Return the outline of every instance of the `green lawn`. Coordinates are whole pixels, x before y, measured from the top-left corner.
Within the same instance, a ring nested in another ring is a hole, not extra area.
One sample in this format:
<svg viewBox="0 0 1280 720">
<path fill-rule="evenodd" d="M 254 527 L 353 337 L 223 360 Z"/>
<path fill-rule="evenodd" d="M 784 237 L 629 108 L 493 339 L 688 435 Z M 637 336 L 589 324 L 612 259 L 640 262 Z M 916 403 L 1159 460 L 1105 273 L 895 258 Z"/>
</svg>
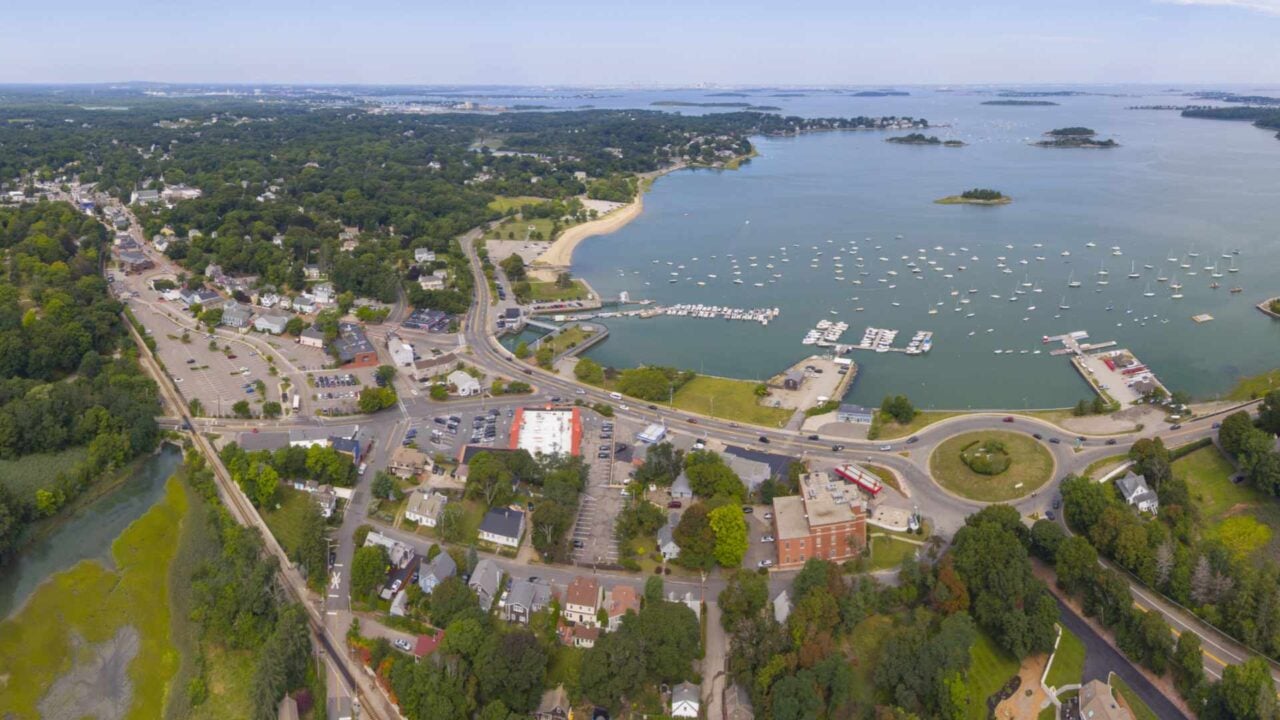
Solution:
<svg viewBox="0 0 1280 720">
<path fill-rule="evenodd" d="M 1136 720 L 1158 720 L 1158 717 L 1117 674 L 1111 673 L 1109 681 L 1112 687 L 1124 700 Z"/>
<path fill-rule="evenodd" d="M 0 460 L 0 485 L 10 490 L 20 498 L 32 498 L 36 490 L 48 488 L 59 473 L 68 471 L 88 456 L 87 446 L 69 448 L 57 453 L 27 455 L 13 460 Z"/>
<path fill-rule="evenodd" d="M 987 715 L 986 702 L 987 698 L 996 693 L 1012 677 L 1018 673 L 1019 667 L 1017 660 L 995 645 L 986 634 L 980 634 L 977 641 L 970 649 L 971 664 L 968 673 L 968 686 L 971 693 L 966 715 L 971 720 L 986 720 Z"/>
<path fill-rule="evenodd" d="M 168 578 L 171 564 L 179 546 L 181 524 L 189 509 L 188 492 L 178 479 L 169 479 L 165 497 L 129 527 L 111 544 L 115 570 L 88 560 L 55 575 L 40 587 L 21 612 L 0 624 L 0 677 L 5 678 L 6 693 L 0 693 L 0 716 L 38 717 L 38 703 L 51 686 L 75 665 L 91 661 L 90 651 L 129 625 L 137 632 L 139 644 L 127 670 L 133 688 L 128 717 L 161 718 L 170 681 L 180 662 L 171 638 Z M 77 649 L 72 642 L 87 643 Z"/>
<path fill-rule="evenodd" d="M 1083 667 L 1085 656 L 1085 649 L 1080 639 L 1063 626 L 1061 638 L 1046 680 L 1047 684 L 1052 687 L 1060 687 L 1071 684 L 1077 684 L 1081 682 L 1083 675 Z"/>
<path fill-rule="evenodd" d="M 193 709 L 189 720 L 216 720 L 235 717 L 251 717 L 254 705 L 250 692 L 252 687 L 256 663 L 253 650 L 228 650 L 210 642 L 205 651 L 205 673 L 208 690 L 208 696 L 205 702 Z"/>
<path fill-rule="evenodd" d="M 308 493 L 289 487 L 281 487 L 279 493 L 278 507 L 268 510 L 262 508 L 261 515 L 276 539 L 286 551 L 292 556 L 298 547 L 301 539 L 301 531 L 310 505 L 312 501 Z"/>
<path fill-rule="evenodd" d="M 1120 454 L 1102 458 L 1093 462 L 1083 471 L 1083 476 L 1096 479 L 1102 476 L 1107 471 L 1113 469 L 1128 459 L 1128 454 Z"/>
<path fill-rule="evenodd" d="M 1280 369 L 1274 369 L 1261 374 L 1240 379 L 1226 397 L 1226 399 L 1244 401 L 1264 396 L 1272 389 L 1280 388 Z"/>
<path fill-rule="evenodd" d="M 709 376 L 697 376 L 678 390 L 674 397 L 674 403 L 677 408 L 718 418 L 777 428 L 785 424 L 793 414 L 789 409 L 767 407 L 760 405 L 754 392 L 757 382 Z"/>
<path fill-rule="evenodd" d="M 911 422 L 904 425 L 898 423 L 876 411 L 872 427 L 868 435 L 868 439 L 876 439 L 891 440 L 909 436 L 918 432 L 927 426 L 942 420 L 964 414 L 958 411 L 919 411 Z"/>
<path fill-rule="evenodd" d="M 1038 715 L 1037 720 L 1054 720 L 1057 716 L 1057 707 L 1051 704 L 1047 707 L 1043 708 Z"/>
<path fill-rule="evenodd" d="M 1172 465 L 1174 475 L 1186 480 L 1194 505 L 1198 508 L 1206 537 L 1220 539 L 1238 558 L 1252 555 L 1269 556 L 1275 552 L 1277 543 L 1274 528 L 1280 527 L 1280 508 L 1273 499 L 1246 482 L 1234 484 L 1230 480 L 1236 471 L 1231 462 L 1214 446 L 1206 446 L 1174 461 Z"/>
<path fill-rule="evenodd" d="M 870 570 L 879 570 L 890 569 L 899 567 L 904 559 L 912 556 L 918 551 L 924 548 L 888 535 L 881 536 L 877 535 L 870 538 L 871 554 L 869 566 Z"/>
<path fill-rule="evenodd" d="M 861 467 L 868 472 L 878 477 L 886 485 L 893 488 L 902 493 L 902 489 L 899 484 L 896 474 L 887 468 L 878 465 L 866 464 L 862 464 Z"/>
<path fill-rule="evenodd" d="M 997 502 L 1024 496 L 1041 486 L 1051 478 L 1054 466 L 1053 458 L 1045 447 L 1029 435 L 1006 431 L 980 431 L 953 436 L 938 446 L 930 457 L 930 472 L 935 481 L 952 492 L 970 499 L 989 502 Z M 961 451 L 972 443 L 994 440 L 1003 442 L 1012 462 L 1008 469 L 997 475 L 989 476 L 974 472 L 961 459 Z"/>
<path fill-rule="evenodd" d="M 547 199 L 533 196 L 498 196 L 488 203 L 488 208 L 496 212 L 503 213 L 513 209 L 518 209 L 526 205 L 547 202 Z"/>
<path fill-rule="evenodd" d="M 556 355 L 579 345 L 586 340 L 592 337 L 595 333 L 586 331 L 579 325 L 575 324 L 567 327 L 553 337 L 549 337 L 540 344 L 550 346 Z M 531 361 L 534 356 L 530 356 Z"/>
<path fill-rule="evenodd" d="M 579 280 L 573 279 L 569 288 L 558 287 L 555 282 L 539 281 L 529 281 L 531 300 L 535 302 L 579 300 L 585 300 L 589 294 L 587 287 Z"/>
<path fill-rule="evenodd" d="M 858 623 L 847 642 L 846 654 L 850 659 L 853 675 L 851 691 L 851 699 L 856 706 L 871 707 L 876 703 L 876 688 L 873 680 L 875 667 L 883 641 L 893 627 L 893 618 L 887 615 L 873 615 Z"/>
<path fill-rule="evenodd" d="M 487 234 L 487 239 L 511 239 L 523 242 L 527 238 L 536 239 L 534 232 L 539 232 L 542 240 L 549 241 L 553 239 L 551 233 L 553 222 L 548 218 L 536 218 L 528 220 L 513 218 L 503 222 Z M 529 230 L 530 226 L 534 227 L 534 231 Z"/>
<path fill-rule="evenodd" d="M 459 501 L 453 500 L 448 504 L 463 508 L 462 524 L 462 544 L 466 545 L 474 542 L 478 535 L 478 529 L 487 511 L 483 503 L 469 499 Z M 418 526 L 416 532 L 421 535 L 434 538 L 440 538 L 438 528 L 429 528 L 425 526 Z"/>
</svg>

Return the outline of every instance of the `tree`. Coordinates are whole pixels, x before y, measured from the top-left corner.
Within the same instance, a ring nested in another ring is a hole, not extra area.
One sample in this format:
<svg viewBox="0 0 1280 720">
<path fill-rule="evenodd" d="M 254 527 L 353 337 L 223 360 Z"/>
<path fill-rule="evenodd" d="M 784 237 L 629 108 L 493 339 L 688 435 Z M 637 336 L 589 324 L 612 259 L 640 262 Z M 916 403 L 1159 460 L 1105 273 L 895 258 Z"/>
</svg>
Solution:
<svg viewBox="0 0 1280 720">
<path fill-rule="evenodd" d="M 1054 561 L 1059 585 L 1069 593 L 1076 595 L 1080 594 L 1098 571 L 1098 557 L 1096 549 L 1082 536 L 1071 536 L 1060 543 Z"/>
<path fill-rule="evenodd" d="M 1066 538 L 1064 531 L 1057 523 L 1044 519 L 1035 522 L 1032 526 L 1030 534 L 1030 540 L 1032 552 L 1045 561 L 1053 562 L 1060 545 Z"/>
<path fill-rule="evenodd" d="M 720 593 L 717 600 L 721 613 L 721 624 L 726 632 L 730 632 L 739 621 L 758 615 L 768 604 L 768 586 L 766 578 L 761 574 L 745 569 L 738 569 L 731 574 L 725 588 Z"/>
<path fill-rule="evenodd" d="M 1169 452 L 1165 447 L 1162 439 L 1158 438 L 1153 439 L 1143 438 L 1135 442 L 1130 449 L 1129 456 L 1134 462 L 1134 471 L 1145 478 L 1150 487 L 1158 491 L 1165 481 L 1172 477 Z"/>
<path fill-rule="evenodd" d="M 276 470 L 269 465 L 264 464 L 259 467 L 257 475 L 253 498 L 256 505 L 260 507 L 269 507 L 274 500 L 279 484 L 279 476 Z"/>
<path fill-rule="evenodd" d="M 394 476 L 384 471 L 378 471 L 374 477 L 370 487 L 373 497 L 388 500 L 395 500 L 398 492 Z"/>
<path fill-rule="evenodd" d="M 195 417 L 201 417 L 204 413 L 204 407 L 199 398 L 192 398 L 188 404 L 188 410 L 191 415 Z"/>
<path fill-rule="evenodd" d="M 664 582 L 661 576 L 655 575 L 647 578 L 645 582 L 643 593 L 643 599 L 646 604 L 658 602 L 663 600 L 665 595 L 664 588 Z"/>
<path fill-rule="evenodd" d="M 724 505 L 711 511 L 708 516 L 710 526 L 715 536 L 714 558 L 723 567 L 736 567 L 740 566 L 748 548 L 747 526 L 741 509 L 735 505 Z"/>
<path fill-rule="evenodd" d="M 1078 532 L 1088 532 L 1097 521 L 1105 509 L 1114 502 L 1109 488 L 1084 477 L 1070 475 L 1060 484 L 1060 492 L 1062 496 L 1064 517 L 1071 528 Z"/>
<path fill-rule="evenodd" d="M 449 394 L 446 386 L 438 384 L 432 386 L 429 392 L 429 396 L 433 401 L 442 402 L 448 399 Z"/>
<path fill-rule="evenodd" d="M 298 533 L 298 543 L 294 553 L 294 559 L 304 569 L 309 585 L 314 589 L 322 588 L 326 575 L 328 555 L 327 527 L 316 503 L 308 502 Z"/>
<path fill-rule="evenodd" d="M 1204 663 L 1199 636 L 1193 632 L 1184 632 L 1179 636 L 1173 655 L 1171 666 L 1173 677 L 1180 694 L 1184 697 L 1190 697 L 1202 688 L 1205 682 Z"/>
<path fill-rule="evenodd" d="M 914 419 L 916 412 L 914 407 L 905 395 L 899 395 L 895 396 L 886 396 L 882 403 L 880 410 L 900 424 L 908 424 Z"/>
<path fill-rule="evenodd" d="M 556 287 L 562 289 L 567 289 L 573 287 L 573 282 L 571 274 L 568 272 L 562 272 L 557 275 L 555 282 Z"/>
<path fill-rule="evenodd" d="M 1259 406 L 1258 427 L 1263 430 L 1274 435 L 1280 435 L 1280 390 L 1271 390 L 1264 397 Z"/>
<path fill-rule="evenodd" d="M 240 400 L 233 404 L 232 410 L 236 417 L 246 419 L 252 416 L 251 408 L 247 400 Z"/>
<path fill-rule="evenodd" d="M 685 470 L 690 482 L 690 486 L 694 493 L 702 497 L 727 497 L 737 504 L 745 500 L 746 489 L 737 475 L 717 454 L 709 451 L 694 451 L 685 457 Z"/>
<path fill-rule="evenodd" d="M 446 627 L 456 621 L 471 617 L 483 620 L 484 616 L 478 605 L 478 600 L 475 594 L 459 576 L 452 576 L 442 581 L 428 597 L 428 613 L 432 623 L 438 627 Z"/>
<path fill-rule="evenodd" d="M 681 550 L 677 560 L 680 565 L 696 569 L 709 570 L 715 562 L 716 535 L 711 526 L 707 507 L 701 503 L 695 503 L 682 513 L 679 522 L 673 531 L 673 539 Z"/>
<path fill-rule="evenodd" d="M 280 403 L 275 401 L 266 401 L 262 407 L 262 415 L 266 418 L 276 418 L 280 416 L 282 412 L 282 408 Z"/>
<path fill-rule="evenodd" d="M 500 701 L 512 710 L 525 715 L 536 707 L 541 697 L 548 658 L 546 652 L 533 633 L 523 628 L 502 634 L 493 636 L 481 649 L 474 669 L 477 677 L 481 696 L 486 702 Z"/>
<path fill-rule="evenodd" d="M 483 499 L 489 508 L 500 507 L 509 504 L 514 496 L 512 488 L 513 475 L 504 462 L 496 456 L 487 452 L 479 452 L 471 459 L 466 485 L 466 493 L 468 497 Z"/>
<path fill-rule="evenodd" d="M 397 401 L 397 396 L 392 386 L 388 385 L 384 387 L 365 387 L 360 392 L 358 400 L 358 406 L 361 412 L 367 414 L 376 412 L 395 405 Z"/>
<path fill-rule="evenodd" d="M 528 358 L 531 353 L 527 342 L 521 339 L 516 346 L 514 353 L 515 357 L 522 360 Z"/>
<path fill-rule="evenodd" d="M 1250 415 L 1244 411 L 1237 411 L 1224 419 L 1219 430 L 1219 440 L 1224 450 L 1233 455 L 1238 455 L 1242 448 L 1245 437 L 1255 429 Z"/>
<path fill-rule="evenodd" d="M 597 362 L 589 358 L 583 357 L 579 358 L 574 368 L 575 377 L 580 381 L 591 384 L 601 384 L 604 380 L 604 372 L 602 366 Z"/>
<path fill-rule="evenodd" d="M 550 343 L 541 343 L 538 347 L 535 353 L 535 360 L 538 365 L 543 368 L 549 369 L 552 365 L 555 355 L 554 349 Z"/>
<path fill-rule="evenodd" d="M 384 581 L 389 564 L 389 559 L 386 549 L 380 545 L 371 545 L 357 549 L 353 557 L 351 569 L 351 593 L 354 599 L 365 600 L 371 599 L 374 592 Z"/>
<path fill-rule="evenodd" d="M 397 370 L 395 366 L 389 365 L 380 365 L 375 372 L 375 378 L 382 383 L 387 384 L 391 383 L 397 375 Z"/>
<path fill-rule="evenodd" d="M 285 326 L 285 333 L 295 337 L 300 336 L 302 332 L 306 329 L 306 325 L 304 321 L 301 317 L 295 315 L 295 316 L 290 317 Z"/>
<path fill-rule="evenodd" d="M 645 453 L 644 463 L 636 472 L 636 481 L 645 485 L 653 484 L 663 487 L 669 487 L 674 481 L 683 467 L 683 451 L 678 450 L 669 442 L 661 442 L 648 447 Z"/>
<path fill-rule="evenodd" d="M 1254 657 L 1239 665 L 1229 665 L 1223 671 L 1220 689 L 1221 696 L 1224 704 L 1234 720 L 1273 720 L 1277 711 L 1277 700 L 1268 666 L 1265 660 L 1259 657 Z"/>
</svg>

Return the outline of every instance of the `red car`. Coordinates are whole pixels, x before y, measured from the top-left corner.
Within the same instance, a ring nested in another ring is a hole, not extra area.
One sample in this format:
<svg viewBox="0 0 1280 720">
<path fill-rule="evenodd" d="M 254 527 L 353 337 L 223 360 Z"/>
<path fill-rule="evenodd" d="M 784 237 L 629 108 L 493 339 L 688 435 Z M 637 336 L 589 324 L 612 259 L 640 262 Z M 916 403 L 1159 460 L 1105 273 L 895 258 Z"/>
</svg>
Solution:
<svg viewBox="0 0 1280 720">
<path fill-rule="evenodd" d="M 1007 416 L 1002 419 L 1002 422 L 1009 423 L 1013 423 L 1015 419 L 1011 416 Z"/>
<path fill-rule="evenodd" d="M 682 505 L 681 501 L 673 500 L 668 503 L 667 506 L 670 509 L 681 509 Z"/>
</svg>

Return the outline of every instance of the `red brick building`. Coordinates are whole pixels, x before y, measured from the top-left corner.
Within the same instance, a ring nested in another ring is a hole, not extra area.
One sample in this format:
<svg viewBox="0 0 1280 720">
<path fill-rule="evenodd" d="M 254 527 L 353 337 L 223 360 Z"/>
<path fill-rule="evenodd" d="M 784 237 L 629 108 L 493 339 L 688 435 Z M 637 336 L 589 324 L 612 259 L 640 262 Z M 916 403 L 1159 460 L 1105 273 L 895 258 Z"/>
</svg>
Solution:
<svg viewBox="0 0 1280 720">
<path fill-rule="evenodd" d="M 775 498 L 773 502 L 777 558 L 776 565 L 780 568 L 795 568 L 812 558 L 841 561 L 855 557 L 861 553 L 867 542 L 866 533 L 867 507 L 854 487 L 823 472 L 805 474 L 800 477 L 800 495 Z"/>
</svg>

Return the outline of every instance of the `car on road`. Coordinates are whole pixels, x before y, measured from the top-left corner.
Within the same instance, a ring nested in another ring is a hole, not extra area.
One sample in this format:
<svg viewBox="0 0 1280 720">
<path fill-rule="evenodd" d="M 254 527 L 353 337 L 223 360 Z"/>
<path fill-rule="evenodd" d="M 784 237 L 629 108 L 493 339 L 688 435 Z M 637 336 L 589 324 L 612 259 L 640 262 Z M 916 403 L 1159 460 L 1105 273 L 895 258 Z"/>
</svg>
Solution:
<svg viewBox="0 0 1280 720">
<path fill-rule="evenodd" d="M 1007 423 L 1013 423 L 1015 419 L 1011 416 L 1004 416 L 1006 417 L 1002 418 L 1002 422 Z"/>
<path fill-rule="evenodd" d="M 918 442 L 919 438 L 915 436 L 912 436 L 907 439 L 906 443 L 909 444 L 914 444 Z"/>
<path fill-rule="evenodd" d="M 1052 521 L 1056 519 L 1056 513 L 1052 510 L 1047 510 L 1045 513 L 1046 518 Z"/>
<path fill-rule="evenodd" d="M 841 444 L 834 444 L 831 448 L 832 452 L 839 452 L 845 450 L 845 445 Z"/>
<path fill-rule="evenodd" d="M 653 404 L 650 404 L 646 407 L 650 410 L 658 410 L 657 406 Z"/>
<path fill-rule="evenodd" d="M 1176 423 L 1170 426 L 1171 431 L 1172 430 L 1177 430 L 1182 428 L 1182 424 L 1180 423 Z"/>
<path fill-rule="evenodd" d="M 671 500 L 667 505 L 667 509 L 678 509 L 682 508 L 682 502 L 678 500 Z"/>
<path fill-rule="evenodd" d="M 1060 438 L 1054 437 L 1049 439 L 1050 444 L 1060 444 L 1061 442 Z"/>
<path fill-rule="evenodd" d="M 1052 505 L 1053 508 L 1056 509 L 1060 508 L 1061 504 L 1061 498 L 1062 497 L 1058 496 L 1054 498 Z"/>
<path fill-rule="evenodd" d="M 771 535 L 765 535 L 761 536 L 759 541 L 762 543 L 770 543 L 775 542 L 775 538 Z"/>
<path fill-rule="evenodd" d="M 813 441 L 817 441 L 821 438 L 816 434 L 812 434 L 807 437 L 808 440 Z"/>
<path fill-rule="evenodd" d="M 769 520 L 773 519 L 773 513 L 771 512 L 766 512 L 761 516 L 765 520 Z"/>
<path fill-rule="evenodd" d="M 580 388 L 575 390 L 575 394 L 580 395 L 585 395 L 586 391 L 583 389 L 581 389 Z"/>
<path fill-rule="evenodd" d="M 174 377 L 174 382 L 179 384 L 183 382 L 183 378 L 181 377 L 176 377 L 175 379 Z"/>
<path fill-rule="evenodd" d="M 773 561 L 769 559 L 765 559 L 758 562 L 758 568 L 768 568 L 773 566 Z"/>
<path fill-rule="evenodd" d="M 770 442 L 769 438 L 766 436 L 763 435 L 759 436 L 758 441 L 763 444 L 769 444 Z"/>
<path fill-rule="evenodd" d="M 1211 427 L 1211 429 L 1220 429 L 1221 427 L 1221 423 L 1219 422 L 1214 422 Z"/>
<path fill-rule="evenodd" d="M 404 639 L 396 639 L 393 644 L 399 649 L 406 652 L 410 652 L 412 649 L 412 647 L 408 641 Z"/>
<path fill-rule="evenodd" d="M 1117 440 L 1113 438 L 1111 438 L 1106 440 L 1105 444 L 1109 446 L 1117 444 Z"/>
<path fill-rule="evenodd" d="M 229 354 L 228 356 L 227 354 L 227 358 L 232 360 L 237 359 L 237 355 L 233 354 Z"/>
<path fill-rule="evenodd" d="M 887 452 L 892 450 L 892 445 L 887 444 L 885 445 L 880 445 L 879 450 L 883 452 Z"/>
<path fill-rule="evenodd" d="M 691 424 L 697 424 L 697 421 L 698 422 L 696 418 L 687 418 L 687 422 Z"/>
<path fill-rule="evenodd" d="M 1042 434 L 1038 433 L 1033 433 L 1032 437 L 1038 440 L 1044 439 L 1043 438 Z"/>
<path fill-rule="evenodd" d="M 752 514 L 754 511 L 754 507 L 747 505 L 742 506 L 743 514 Z"/>
<path fill-rule="evenodd" d="M 403 579 L 398 579 L 393 582 L 391 589 L 392 594 L 393 594 L 399 591 L 403 583 Z"/>
<path fill-rule="evenodd" d="M 186 360 L 186 364 L 191 365 L 189 364 L 193 364 L 197 361 L 193 358 L 190 358 Z"/>
</svg>

